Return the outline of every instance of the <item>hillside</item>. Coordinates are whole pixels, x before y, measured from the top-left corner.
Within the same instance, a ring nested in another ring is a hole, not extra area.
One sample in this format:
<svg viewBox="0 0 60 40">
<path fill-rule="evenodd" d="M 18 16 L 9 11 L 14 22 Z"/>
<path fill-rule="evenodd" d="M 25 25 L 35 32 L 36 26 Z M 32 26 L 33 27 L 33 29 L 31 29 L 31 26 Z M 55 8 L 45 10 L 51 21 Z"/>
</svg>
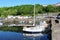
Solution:
<svg viewBox="0 0 60 40">
<path fill-rule="evenodd" d="M 20 5 L 20 6 L 8 7 L 6 7 L 0 8 L 0 17 L 7 17 L 9 15 L 17 16 L 18 15 L 26 15 L 31 16 L 29 15 L 33 16 L 34 10 L 34 5 Z M 36 4 L 35 7 L 35 13 L 37 14 L 46 13 L 53 12 L 51 13 L 56 12 L 60 12 L 60 6 L 52 6 L 54 5 L 43 6 L 39 4 Z"/>
</svg>

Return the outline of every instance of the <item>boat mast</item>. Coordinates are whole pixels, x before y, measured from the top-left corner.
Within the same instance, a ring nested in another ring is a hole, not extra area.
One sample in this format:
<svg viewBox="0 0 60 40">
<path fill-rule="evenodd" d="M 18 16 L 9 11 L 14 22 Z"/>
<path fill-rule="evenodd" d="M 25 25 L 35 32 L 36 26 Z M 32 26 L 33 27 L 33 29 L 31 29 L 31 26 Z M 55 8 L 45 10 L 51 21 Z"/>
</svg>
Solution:
<svg viewBox="0 0 60 40">
<path fill-rule="evenodd" d="M 35 3 L 34 5 L 34 27 L 35 25 Z"/>
</svg>

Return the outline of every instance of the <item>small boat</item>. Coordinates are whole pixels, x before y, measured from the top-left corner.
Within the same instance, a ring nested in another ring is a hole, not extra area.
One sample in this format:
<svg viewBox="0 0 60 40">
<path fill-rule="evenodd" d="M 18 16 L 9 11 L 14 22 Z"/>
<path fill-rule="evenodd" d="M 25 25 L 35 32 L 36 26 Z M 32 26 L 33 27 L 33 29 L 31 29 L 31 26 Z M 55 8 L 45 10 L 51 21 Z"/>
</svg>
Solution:
<svg viewBox="0 0 60 40">
<path fill-rule="evenodd" d="M 46 28 L 48 24 L 47 25 L 46 21 L 40 20 L 39 25 L 36 25 L 35 21 L 36 21 L 35 17 L 36 19 L 35 14 L 35 4 L 34 6 L 34 25 L 33 23 L 34 27 L 25 27 L 23 28 L 23 32 L 32 33 L 39 33 L 45 31 L 45 27 Z"/>
<path fill-rule="evenodd" d="M 40 24 L 35 26 L 36 27 L 24 27 L 23 30 L 24 32 L 31 33 L 39 33 L 45 31 L 45 27 L 46 28 L 48 24 L 47 25 L 46 21 L 40 21 Z"/>
</svg>

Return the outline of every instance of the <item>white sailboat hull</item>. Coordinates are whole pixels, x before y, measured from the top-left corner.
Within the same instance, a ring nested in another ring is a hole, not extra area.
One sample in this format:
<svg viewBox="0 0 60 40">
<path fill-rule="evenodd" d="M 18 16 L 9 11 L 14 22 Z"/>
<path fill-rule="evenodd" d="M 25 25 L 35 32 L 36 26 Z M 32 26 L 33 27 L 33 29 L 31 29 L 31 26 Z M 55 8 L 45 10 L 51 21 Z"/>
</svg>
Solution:
<svg viewBox="0 0 60 40">
<path fill-rule="evenodd" d="M 45 31 L 45 29 L 47 26 L 48 25 L 44 22 L 42 23 L 41 24 L 34 27 L 32 27 L 26 28 L 28 27 L 23 28 L 23 31 L 30 32 L 41 32 Z"/>
<path fill-rule="evenodd" d="M 42 27 L 36 27 L 24 28 L 23 31 L 30 32 L 41 32 L 45 30 L 44 26 L 40 26 Z"/>
</svg>

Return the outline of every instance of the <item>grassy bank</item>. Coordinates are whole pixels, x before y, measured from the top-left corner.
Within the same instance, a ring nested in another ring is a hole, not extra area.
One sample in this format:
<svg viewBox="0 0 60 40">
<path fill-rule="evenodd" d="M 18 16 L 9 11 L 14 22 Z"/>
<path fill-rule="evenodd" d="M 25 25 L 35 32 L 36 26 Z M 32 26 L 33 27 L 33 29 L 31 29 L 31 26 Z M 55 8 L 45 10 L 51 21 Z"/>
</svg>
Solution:
<svg viewBox="0 0 60 40">
<path fill-rule="evenodd" d="M 18 26 L 13 26 L 7 27 L 9 26 L 3 26 L 5 27 L 0 27 L 0 30 L 5 31 L 11 31 L 18 32 L 22 32 L 22 28 L 24 27 Z"/>
</svg>

